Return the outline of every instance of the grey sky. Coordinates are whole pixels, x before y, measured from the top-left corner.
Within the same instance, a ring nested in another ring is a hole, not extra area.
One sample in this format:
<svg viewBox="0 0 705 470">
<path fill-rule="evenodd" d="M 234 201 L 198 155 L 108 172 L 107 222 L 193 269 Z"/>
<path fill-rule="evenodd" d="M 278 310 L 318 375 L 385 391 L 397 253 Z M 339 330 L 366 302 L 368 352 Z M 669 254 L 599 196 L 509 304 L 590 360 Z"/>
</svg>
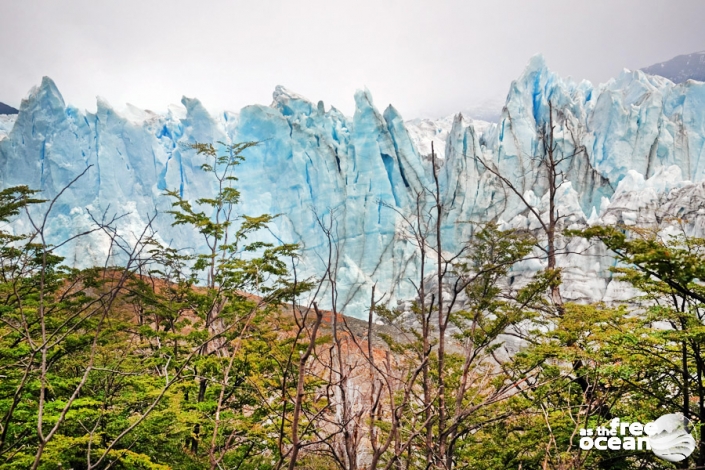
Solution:
<svg viewBox="0 0 705 470">
<path fill-rule="evenodd" d="M 682 54 L 705 49 L 705 2 L 633 0 L 493 1 L 359 0 L 352 1 L 298 0 L 209 1 L 205 0 L 124 0 L 109 2 L 90 0 L 0 0 L 0 100 L 15 106 L 44 75 L 53 77 L 67 102 L 94 111 L 96 94 L 118 108 L 127 103 L 161 112 L 184 95 L 201 99 L 209 110 L 238 110 L 246 104 L 269 104 L 274 86 L 280 84 L 313 100 L 323 100 L 350 115 L 354 109 L 353 92 L 367 86 L 380 109 L 392 102 L 405 118 L 441 116 L 504 97 L 512 79 L 518 77 L 531 55 L 542 52 L 550 68 L 563 75 L 602 83 L 625 68 L 638 68 Z"/>
</svg>

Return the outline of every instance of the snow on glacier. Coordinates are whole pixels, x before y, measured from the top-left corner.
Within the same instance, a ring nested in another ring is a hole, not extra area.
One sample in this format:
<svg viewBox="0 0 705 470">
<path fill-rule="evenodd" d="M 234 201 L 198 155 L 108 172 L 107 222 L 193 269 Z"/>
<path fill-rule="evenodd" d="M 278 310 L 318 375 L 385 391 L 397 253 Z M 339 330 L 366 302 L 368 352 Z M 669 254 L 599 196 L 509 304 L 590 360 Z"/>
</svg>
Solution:
<svg viewBox="0 0 705 470">
<path fill-rule="evenodd" d="M 496 220 L 513 227 L 535 228 L 537 222 L 517 196 L 505 190 L 477 159 L 496 166 L 541 212 L 546 210 L 546 179 L 535 157 L 543 150 L 540 130 L 549 120 L 549 99 L 554 109 L 555 138 L 560 154 L 567 157 L 561 167 L 567 181 L 560 187 L 562 214 L 571 214 L 567 223 L 577 227 L 597 223 L 653 223 L 656 208 L 690 216 L 688 230 L 705 235 L 705 218 L 700 207 L 705 191 L 705 83 L 689 81 L 680 85 L 636 71 L 628 71 L 600 86 L 563 79 L 549 70 L 541 56 L 532 58 L 521 77 L 512 83 L 498 123 L 477 122 L 460 115 L 445 119 L 405 121 L 392 105 L 380 112 L 367 89 L 355 94 L 356 113 L 351 117 L 277 86 L 271 106 L 250 105 L 237 112 L 209 113 L 197 99 L 182 98 L 181 104 L 159 114 L 129 106 L 119 111 L 100 98 L 94 114 L 66 105 L 56 85 L 47 77 L 24 100 L 14 121 L 0 118 L 0 176 L 3 187 L 24 183 L 51 197 L 89 166 L 84 176 L 61 197 L 48 229 L 53 241 L 68 237 L 102 215 L 129 214 L 118 222 L 124 232 L 136 236 L 152 214 L 159 213 L 153 224 L 163 242 L 180 248 L 199 249 L 202 241 L 186 227 L 171 228 L 165 189 L 175 189 L 191 200 L 214 193 L 214 182 L 199 169 L 202 162 L 185 144 L 200 142 L 236 142 L 256 140 L 261 144 L 246 151 L 246 161 L 236 170 L 245 214 L 281 214 L 261 238 L 274 243 L 301 242 L 305 256 L 299 271 L 304 275 L 320 275 L 328 258 L 328 242 L 318 223 L 331 227 L 338 254 L 339 308 L 357 316 L 365 312 L 370 287 L 375 283 L 390 301 L 414 297 L 410 280 L 418 277 L 415 243 L 405 226 L 404 217 L 412 213 L 417 196 L 432 185 L 430 141 L 439 155 L 439 184 L 448 216 L 443 225 L 445 249 L 452 253 L 472 234 L 473 222 Z M 618 299 L 626 294 L 609 277 L 610 260 L 598 248 L 573 239 L 569 254 L 558 261 L 565 269 L 565 297 Z M 63 253 L 75 264 L 100 262 L 108 246 L 99 237 Z"/>
<path fill-rule="evenodd" d="M 436 155 L 442 160 L 445 156 L 445 147 L 447 139 L 455 121 L 456 115 L 453 115 L 438 119 L 416 119 L 405 121 L 405 126 L 416 149 L 420 156 L 428 158 L 431 154 L 431 143 L 433 142 Z M 492 123 L 476 119 L 471 119 L 461 114 L 462 123 L 465 126 L 472 124 L 478 134 L 484 132 Z"/>
<path fill-rule="evenodd" d="M 10 115 L 0 114 L 0 140 L 6 138 L 13 126 L 16 120 L 17 115 Z"/>
</svg>

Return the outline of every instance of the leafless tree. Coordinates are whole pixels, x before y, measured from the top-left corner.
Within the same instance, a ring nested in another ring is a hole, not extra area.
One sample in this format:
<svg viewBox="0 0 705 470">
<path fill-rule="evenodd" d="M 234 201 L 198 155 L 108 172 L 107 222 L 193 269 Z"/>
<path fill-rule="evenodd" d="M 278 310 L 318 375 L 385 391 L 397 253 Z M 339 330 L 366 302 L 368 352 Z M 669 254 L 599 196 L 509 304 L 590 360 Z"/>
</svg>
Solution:
<svg viewBox="0 0 705 470">
<path fill-rule="evenodd" d="M 473 155 L 476 161 L 499 180 L 506 189 L 519 199 L 529 213 L 533 215 L 538 222 L 545 237 L 546 245 L 541 242 L 536 244 L 537 249 L 544 253 L 547 265 L 547 272 L 555 278 L 555 282 L 550 286 L 550 297 L 558 315 L 562 317 L 563 309 L 563 300 L 560 289 L 561 272 L 557 265 L 557 256 L 568 253 L 566 247 L 559 245 L 561 221 L 572 214 L 560 214 L 557 197 L 560 186 L 567 180 L 563 164 L 585 150 L 581 147 L 576 145 L 575 151 L 566 154 L 555 140 L 556 125 L 554 121 L 555 113 L 553 103 L 548 100 L 549 116 L 548 122 L 538 128 L 538 135 L 541 145 L 541 152 L 531 158 L 536 162 L 536 168 L 546 178 L 548 211 L 544 214 L 527 199 L 522 188 L 510 180 L 494 162 L 486 162 L 480 155 Z"/>
<path fill-rule="evenodd" d="M 422 460 L 429 467 L 450 469 L 454 464 L 454 451 L 459 438 L 500 418 L 495 415 L 481 415 L 482 411 L 516 393 L 518 385 L 509 379 L 498 387 L 494 384 L 503 373 L 493 353 L 499 337 L 506 328 L 520 319 L 522 310 L 537 296 L 540 289 L 517 302 L 510 296 L 502 300 L 499 286 L 510 267 L 527 256 L 533 243 L 533 238 L 511 232 L 487 231 L 495 236 L 464 244 L 452 254 L 444 250 L 441 227 L 447 214 L 442 202 L 435 153 L 432 146 L 432 158 L 434 187 L 415 193 L 415 202 L 408 213 L 394 206 L 386 206 L 398 213 L 407 230 L 407 238 L 418 249 L 419 279 L 415 281 L 416 301 L 407 312 L 389 310 L 381 305 L 374 287 L 371 295 L 366 342 L 350 336 L 367 363 L 370 386 L 366 407 L 367 436 L 371 450 L 370 469 L 406 468 Z M 446 362 L 452 355 L 454 364 L 461 359 L 462 367 L 459 377 Z M 385 319 L 387 330 L 381 331 L 374 321 L 376 317 Z M 451 377 L 458 383 L 448 390 Z M 429 266 L 436 269 L 428 276 Z"/>
</svg>

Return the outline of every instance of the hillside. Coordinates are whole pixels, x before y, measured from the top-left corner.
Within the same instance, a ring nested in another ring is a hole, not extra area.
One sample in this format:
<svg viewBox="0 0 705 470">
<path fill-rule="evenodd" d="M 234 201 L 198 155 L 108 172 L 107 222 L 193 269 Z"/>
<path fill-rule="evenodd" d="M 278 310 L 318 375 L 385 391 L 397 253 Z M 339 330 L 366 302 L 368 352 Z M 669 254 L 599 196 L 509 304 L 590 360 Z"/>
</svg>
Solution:
<svg viewBox="0 0 705 470">
<path fill-rule="evenodd" d="M 10 115 L 13 114 L 18 114 L 19 111 L 17 109 L 5 104 L 1 102 L 0 103 L 0 114 Z"/>
<path fill-rule="evenodd" d="M 695 52 L 695 53 L 677 56 L 667 61 L 656 64 L 640 69 L 646 73 L 661 76 L 666 78 L 677 84 L 685 82 L 687 80 L 693 80 L 705 82 L 705 51 Z"/>
</svg>

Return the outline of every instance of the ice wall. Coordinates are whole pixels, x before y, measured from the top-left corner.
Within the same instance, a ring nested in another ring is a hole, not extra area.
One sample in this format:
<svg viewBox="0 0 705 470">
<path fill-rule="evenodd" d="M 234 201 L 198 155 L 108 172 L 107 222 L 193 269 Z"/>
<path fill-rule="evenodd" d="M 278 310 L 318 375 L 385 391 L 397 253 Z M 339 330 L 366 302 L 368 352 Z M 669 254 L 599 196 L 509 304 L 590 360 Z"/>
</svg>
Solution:
<svg viewBox="0 0 705 470">
<path fill-rule="evenodd" d="M 352 118 L 277 86 L 271 106 L 249 105 L 238 113 L 210 114 L 197 99 L 182 98 L 182 104 L 161 115 L 132 108 L 118 112 L 100 98 L 95 115 L 66 105 L 55 84 L 48 77 L 23 100 L 17 119 L 0 127 L 0 176 L 2 187 L 25 183 L 51 197 L 90 166 L 85 175 L 63 195 L 51 221 L 50 234 L 56 241 L 90 225 L 92 218 L 104 213 L 129 213 L 119 223 L 124 232 L 138 233 L 153 212 L 159 212 L 154 225 L 164 243 L 196 250 L 202 242 L 186 228 L 171 229 L 165 189 L 176 189 L 191 200 L 214 192 L 213 182 L 199 168 L 202 162 L 184 143 L 258 140 L 262 144 L 246 151 L 246 161 L 237 169 L 244 213 L 282 214 L 262 237 L 273 242 L 299 242 L 304 248 L 303 274 L 319 275 L 327 258 L 328 242 L 317 221 L 332 225 L 338 257 L 339 308 L 353 314 L 363 314 L 373 282 L 392 300 L 412 297 L 412 285 L 404 279 L 419 277 L 413 239 L 403 227 L 424 189 L 433 187 L 429 152 L 431 139 L 440 153 L 438 174 L 443 201 L 449 212 L 443 228 L 445 249 L 456 250 L 474 229 L 470 222 L 498 220 L 511 226 L 531 228 L 533 223 L 523 204 L 486 171 L 477 158 L 496 166 L 540 208 L 545 202 L 546 181 L 536 158 L 543 150 L 542 131 L 549 119 L 549 100 L 554 109 L 555 139 L 567 183 L 561 189 L 562 212 L 570 214 L 569 224 L 596 223 L 607 214 L 616 219 L 635 208 L 616 209 L 615 202 L 632 198 L 639 206 L 648 181 L 671 181 L 651 185 L 656 194 L 695 187 L 705 180 L 705 83 L 690 81 L 677 86 L 663 78 L 628 71 L 598 87 L 559 78 L 536 56 L 519 79 L 512 83 L 500 121 L 491 125 L 462 118 L 406 122 L 392 105 L 381 113 L 366 90 L 355 94 L 356 111 Z M 575 298 L 609 296 L 605 263 L 595 257 L 565 258 L 562 262 L 572 267 L 566 292 Z M 104 240 L 97 238 L 64 254 L 77 264 L 101 261 L 107 247 Z M 683 211 L 701 203 L 696 190 Z"/>
</svg>

